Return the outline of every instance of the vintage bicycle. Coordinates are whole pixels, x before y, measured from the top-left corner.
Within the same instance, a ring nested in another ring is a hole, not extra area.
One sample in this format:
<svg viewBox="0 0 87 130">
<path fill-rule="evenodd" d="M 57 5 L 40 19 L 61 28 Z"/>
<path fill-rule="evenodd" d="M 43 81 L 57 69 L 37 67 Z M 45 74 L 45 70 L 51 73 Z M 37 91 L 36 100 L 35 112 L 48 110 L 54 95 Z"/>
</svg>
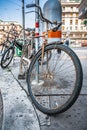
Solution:
<svg viewBox="0 0 87 130">
<path fill-rule="evenodd" d="M 19 48 L 21 50 L 22 50 L 22 46 L 18 40 L 16 38 L 18 37 L 18 33 L 13 29 L 15 26 L 16 25 L 12 24 L 12 27 L 8 33 L 7 38 L 5 39 L 7 39 L 2 45 L 4 49 L 2 54 L 1 61 L 1 66 L 3 69 L 7 67 L 11 62 L 14 56 L 15 52 L 15 46 Z M 11 38 L 10 36 L 11 34 Z"/>
<path fill-rule="evenodd" d="M 28 63 L 27 72 L 27 82 L 29 94 L 33 104 L 41 111 L 46 114 L 54 114 L 59 113 L 57 114 L 64 112 L 70 108 L 75 102 L 79 95 L 81 90 L 83 79 L 83 73 L 81 64 L 79 59 L 73 50 L 66 46 L 61 42 L 57 41 L 56 42 L 48 43 L 48 33 L 49 31 L 48 24 L 55 25 L 55 27 L 52 27 L 51 30 L 56 32 L 61 25 L 61 22 L 57 23 L 55 23 L 49 20 L 43 16 L 42 11 L 40 6 L 35 4 L 29 4 L 28 3 L 27 8 L 35 7 L 39 8 L 39 14 L 42 21 L 46 22 L 47 26 L 47 30 L 46 30 L 45 34 L 37 36 L 31 36 L 31 40 L 32 42 L 34 38 L 44 37 L 44 41 L 42 42 L 42 46 L 38 51 L 38 52 L 33 51 L 34 48 L 32 46 L 32 44 L 26 44 L 28 49 L 28 53 L 26 54 L 30 54 L 27 57 L 23 55 L 22 55 L 21 59 L 21 63 L 25 63 L 24 62 Z M 12 54 L 13 54 L 13 48 L 10 47 L 12 51 L 7 51 L 4 53 L 8 59 L 10 59 Z M 33 42 L 30 43 L 34 43 L 33 45 L 36 46 L 36 44 Z M 30 55 L 33 58 L 29 58 Z M 8 67 L 8 64 L 5 64 L 5 66 L 7 65 Z"/>
<path fill-rule="evenodd" d="M 82 67 L 80 61 L 78 57 L 73 50 L 66 46 L 61 42 L 57 41 L 56 42 L 48 43 L 48 33 L 49 31 L 48 24 L 54 25 L 56 26 L 50 29 L 53 31 L 57 31 L 60 26 L 61 26 L 61 22 L 60 22 L 56 24 L 43 16 L 42 11 L 40 6 L 35 4 L 29 4 L 25 7 L 30 8 L 35 7 L 39 9 L 39 14 L 42 21 L 46 22 L 47 26 L 47 29 L 44 35 L 45 39 L 43 43 L 42 44 L 42 48 L 35 54 L 30 63 L 29 68 L 27 72 L 27 82 L 29 94 L 33 104 L 41 111 L 46 114 L 54 114 L 59 113 L 57 114 L 64 112 L 70 108 L 75 102 L 79 95 L 81 90 L 83 79 L 83 74 Z M 49 60 L 48 61 L 48 56 L 49 52 L 51 52 L 51 56 Z M 46 64 L 44 64 L 44 59 L 46 60 Z M 40 61 L 38 60 L 41 60 L 41 64 L 37 63 Z M 45 55 L 45 59 L 44 57 Z"/>
</svg>

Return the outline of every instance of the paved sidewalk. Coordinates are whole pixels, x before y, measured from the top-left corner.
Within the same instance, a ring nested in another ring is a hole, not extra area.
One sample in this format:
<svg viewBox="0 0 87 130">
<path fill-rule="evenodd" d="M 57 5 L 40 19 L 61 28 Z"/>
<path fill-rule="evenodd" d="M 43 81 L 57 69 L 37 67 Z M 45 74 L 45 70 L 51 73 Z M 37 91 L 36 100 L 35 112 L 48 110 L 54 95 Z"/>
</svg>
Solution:
<svg viewBox="0 0 87 130">
<path fill-rule="evenodd" d="M 48 116 L 44 114 L 33 108 L 33 107 L 28 97 L 27 85 L 25 80 L 17 80 L 17 79 L 19 68 L 18 69 L 19 59 L 15 61 L 15 65 L 11 64 L 9 68 L 4 70 L 0 68 L 0 78 L 1 76 L 0 83 L 0 88 L 2 92 L 3 101 L 4 109 L 4 115 L 3 130 L 40 130 L 40 126 L 41 128 L 41 130 L 87 130 L 87 51 L 79 50 L 77 48 L 75 49 L 74 49 L 81 60 L 82 65 L 83 69 L 83 84 L 80 96 L 72 107 L 64 113 L 58 115 L 52 116 Z"/>
<path fill-rule="evenodd" d="M 0 130 L 2 129 L 3 116 L 3 103 L 2 99 L 1 90 L 0 91 Z"/>
<path fill-rule="evenodd" d="M 0 66 L 0 88 L 2 92 L 3 104 L 3 126 L 2 130 L 40 130 L 38 119 L 33 106 L 32 105 L 29 99 L 27 93 L 26 95 L 26 91 L 23 90 L 18 83 L 14 77 L 14 76 L 11 71 L 12 70 L 7 69 L 3 70 Z M 18 76 L 18 71 L 16 71 L 16 63 L 13 67 L 13 64 L 12 67 L 14 71 Z"/>
<path fill-rule="evenodd" d="M 51 116 L 50 118 L 51 122 L 50 120 L 50 124 L 49 126 L 45 125 L 46 126 L 41 126 L 41 130 L 87 130 L 87 48 L 74 48 L 72 49 L 76 52 L 80 59 L 82 64 L 83 72 L 83 83 L 81 92 L 78 99 L 77 100 L 73 106 L 68 110 L 64 113 L 58 114 L 60 115 Z"/>
</svg>

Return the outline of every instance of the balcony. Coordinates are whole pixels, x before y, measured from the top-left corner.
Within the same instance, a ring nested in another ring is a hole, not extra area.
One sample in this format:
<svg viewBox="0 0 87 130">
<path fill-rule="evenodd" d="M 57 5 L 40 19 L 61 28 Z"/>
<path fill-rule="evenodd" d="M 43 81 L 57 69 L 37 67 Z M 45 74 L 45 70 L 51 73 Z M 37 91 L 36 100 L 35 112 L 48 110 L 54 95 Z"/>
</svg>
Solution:
<svg viewBox="0 0 87 130">
<path fill-rule="evenodd" d="M 79 12 L 78 9 L 73 10 L 75 9 L 62 9 L 62 12 L 65 13 L 78 13 Z"/>
</svg>

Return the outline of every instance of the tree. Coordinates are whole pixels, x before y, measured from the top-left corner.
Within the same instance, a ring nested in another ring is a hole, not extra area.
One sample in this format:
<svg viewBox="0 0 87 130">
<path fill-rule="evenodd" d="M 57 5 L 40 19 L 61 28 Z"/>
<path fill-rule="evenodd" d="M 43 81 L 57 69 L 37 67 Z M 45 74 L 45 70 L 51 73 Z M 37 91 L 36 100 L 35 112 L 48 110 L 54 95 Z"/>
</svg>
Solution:
<svg viewBox="0 0 87 130">
<path fill-rule="evenodd" d="M 87 20 L 83 20 L 85 21 L 83 22 L 86 27 L 87 25 Z"/>
</svg>

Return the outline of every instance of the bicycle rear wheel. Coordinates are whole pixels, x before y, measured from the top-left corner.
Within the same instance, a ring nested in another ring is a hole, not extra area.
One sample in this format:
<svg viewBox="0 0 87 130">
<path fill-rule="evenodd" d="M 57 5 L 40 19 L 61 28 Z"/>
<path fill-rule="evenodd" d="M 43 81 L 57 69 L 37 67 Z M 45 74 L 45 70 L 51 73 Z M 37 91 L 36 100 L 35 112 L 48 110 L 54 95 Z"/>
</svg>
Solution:
<svg viewBox="0 0 87 130">
<path fill-rule="evenodd" d="M 51 58 L 45 62 L 47 63 L 42 65 L 38 64 L 39 72 L 37 75 L 36 68 L 37 62 L 39 62 L 39 60 L 42 54 L 42 52 L 41 50 L 36 54 L 31 63 L 28 71 L 28 75 L 27 79 L 28 89 L 31 99 L 35 106 L 41 111 L 46 114 L 54 114 L 59 113 L 57 114 L 64 112 L 72 106 L 78 97 L 82 86 L 83 76 L 83 74 L 81 64 L 76 54 L 69 48 L 63 45 L 59 45 L 55 43 L 54 43 L 45 47 L 44 54 L 47 54 L 50 50 L 51 52 Z M 61 53 L 58 53 L 58 50 L 61 50 Z M 37 79 L 39 80 L 36 80 Z"/>
<path fill-rule="evenodd" d="M 3 54 L 1 60 L 1 66 L 3 69 L 7 67 L 11 62 L 13 58 L 15 51 L 14 52 L 14 47 L 11 47 L 7 49 Z"/>
</svg>

